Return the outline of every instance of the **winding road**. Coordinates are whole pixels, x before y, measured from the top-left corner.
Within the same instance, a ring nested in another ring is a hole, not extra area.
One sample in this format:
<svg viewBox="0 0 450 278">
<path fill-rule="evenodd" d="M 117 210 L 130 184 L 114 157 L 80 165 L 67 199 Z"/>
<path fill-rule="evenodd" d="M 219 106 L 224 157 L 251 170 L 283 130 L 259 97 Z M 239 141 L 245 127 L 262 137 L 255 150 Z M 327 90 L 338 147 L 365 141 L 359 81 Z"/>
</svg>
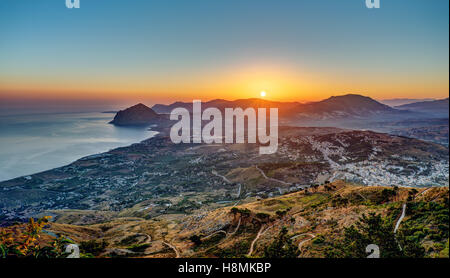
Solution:
<svg viewBox="0 0 450 278">
<path fill-rule="evenodd" d="M 135 236 L 142 236 L 146 237 L 145 241 L 141 243 L 143 244 L 147 244 L 152 242 L 152 237 L 150 235 L 143 233 L 136 233 Z"/>
<path fill-rule="evenodd" d="M 169 247 L 174 250 L 175 254 L 176 254 L 176 258 L 180 258 L 180 254 L 176 247 L 167 242 L 163 241 L 163 244 L 167 245 Z"/>
<path fill-rule="evenodd" d="M 395 236 L 399 228 L 401 223 L 406 215 L 407 202 L 406 204 L 406 201 L 403 205 L 402 210 L 402 212 L 399 218 L 396 223 L 394 230 L 394 236 Z M 425 193 L 426 192 L 431 189 L 431 187 L 426 189 L 425 190 L 418 194 L 414 197 L 414 200 Z M 397 242 L 399 246 L 400 250 L 402 250 L 401 244 Z"/>
<path fill-rule="evenodd" d="M 220 231 L 217 231 L 213 233 L 202 238 L 201 240 L 204 240 L 209 238 L 217 234 L 222 233 L 226 235 L 228 234 L 224 231 L 222 230 L 218 230 Z"/>
<path fill-rule="evenodd" d="M 212 174 L 223 179 L 225 182 L 231 184 L 232 182 L 228 180 L 225 176 L 218 174 L 218 172 L 214 170 L 212 170 Z"/>
<path fill-rule="evenodd" d="M 394 230 L 394 234 L 396 234 L 398 229 L 406 214 L 406 211 L 407 203 L 405 203 L 403 204 L 402 213 L 400 217 L 396 223 Z M 423 191 L 415 196 L 414 199 L 415 199 L 422 195 L 429 190 L 433 188 L 430 188 L 432 187 L 428 188 Z"/>
<path fill-rule="evenodd" d="M 263 225 L 258 232 L 258 233 L 254 240 L 252 241 L 249 252 L 247 255 L 247 256 L 251 256 L 251 253 L 252 255 L 254 249 L 254 245 L 259 238 L 263 233 L 264 227 L 264 225 Z"/>
<path fill-rule="evenodd" d="M 223 179 L 226 183 L 231 184 L 233 183 L 224 176 L 219 174 L 217 171 L 214 170 L 213 169 L 211 173 L 216 176 Z M 239 198 L 241 194 L 242 185 L 240 183 L 239 185 L 237 194 L 237 198 Z"/>
<path fill-rule="evenodd" d="M 298 247 L 299 251 L 301 251 L 301 247 L 307 242 L 310 241 L 316 237 L 314 234 L 309 233 L 305 233 L 303 234 L 297 235 L 291 238 L 291 239 L 295 239 L 301 236 L 302 236 L 306 235 L 311 237 L 311 238 L 304 240 L 300 242 L 299 241 Z M 299 257 L 301 256 L 300 254 Z"/>
<path fill-rule="evenodd" d="M 264 230 L 265 225 L 262 225 L 257 235 L 253 241 L 252 241 L 249 252 L 249 253 L 246 255 L 250 257 L 254 250 L 254 246 L 257 241 L 260 237 L 261 236 L 265 234 L 269 229 L 273 227 L 273 225 L 268 227 L 268 228 Z"/>
<path fill-rule="evenodd" d="M 292 185 L 292 183 L 288 183 L 277 179 L 268 177 L 264 172 L 262 169 L 260 169 L 257 165 L 255 166 L 256 168 L 261 174 L 265 179 L 280 183 L 286 185 Z"/>
<path fill-rule="evenodd" d="M 395 226 L 394 233 L 395 234 L 396 234 L 398 229 L 400 225 L 402 220 L 404 219 L 406 212 L 406 208 L 407 204 L 405 202 L 403 205 L 402 213 Z"/>
<path fill-rule="evenodd" d="M 229 237 L 235 234 L 238 230 L 240 226 L 241 222 L 241 218 L 240 216 L 237 227 L 236 228 L 232 233 L 228 235 Z"/>
</svg>

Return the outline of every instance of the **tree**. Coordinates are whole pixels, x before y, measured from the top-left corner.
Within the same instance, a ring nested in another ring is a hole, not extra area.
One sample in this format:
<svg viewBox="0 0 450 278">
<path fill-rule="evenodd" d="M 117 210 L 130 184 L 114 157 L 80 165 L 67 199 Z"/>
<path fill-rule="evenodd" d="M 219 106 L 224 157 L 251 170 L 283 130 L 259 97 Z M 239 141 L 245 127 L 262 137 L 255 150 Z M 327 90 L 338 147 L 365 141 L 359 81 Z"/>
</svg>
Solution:
<svg viewBox="0 0 450 278">
<path fill-rule="evenodd" d="M 264 258 L 297 258 L 300 253 L 297 246 L 293 244 L 291 239 L 288 235 L 287 227 L 283 227 L 276 239 L 268 246 L 264 249 Z"/>
<path fill-rule="evenodd" d="M 193 236 L 189 237 L 190 242 L 191 241 L 197 246 L 201 245 L 202 243 L 201 237 L 197 235 L 191 235 Z"/>
<path fill-rule="evenodd" d="M 351 257 L 356 258 L 367 257 L 366 247 L 371 244 L 375 244 L 379 246 L 382 257 L 400 257 L 401 255 L 399 248 L 394 236 L 392 226 L 384 221 L 381 216 L 374 213 L 369 214 L 369 216 L 363 215 L 357 223 L 348 228 L 345 228 L 344 233 L 343 248 L 345 257 Z"/>
<path fill-rule="evenodd" d="M 106 241 L 104 240 L 100 241 L 92 240 L 88 240 L 90 241 L 85 241 L 81 242 L 79 247 L 81 252 L 85 253 L 86 254 L 92 254 L 93 256 L 97 256 L 101 254 L 105 249 L 108 245 Z"/>
<path fill-rule="evenodd" d="M 380 250 L 380 257 L 385 258 L 412 257 L 424 257 L 424 250 L 420 245 L 413 241 L 409 240 L 400 234 L 396 240 L 396 238 L 393 232 L 394 228 L 392 222 L 374 213 L 370 213 L 369 215 L 363 215 L 356 224 L 344 229 L 344 238 L 342 243 L 338 243 L 335 249 L 343 251 L 339 256 L 354 258 L 364 258 L 368 256 L 366 252 L 366 247 L 371 244 L 375 244 L 379 246 Z"/>
<path fill-rule="evenodd" d="M 44 247 L 40 246 L 40 234 L 44 227 L 48 225 L 48 221 L 52 217 L 46 216 L 36 220 L 31 217 L 28 224 L 18 224 L 7 227 L 0 228 L 0 258 L 15 257 L 53 258 L 62 257 L 64 256 L 64 246 L 68 243 L 74 243 L 64 237 L 60 237 L 54 240 L 51 246 L 46 246 Z"/>
</svg>

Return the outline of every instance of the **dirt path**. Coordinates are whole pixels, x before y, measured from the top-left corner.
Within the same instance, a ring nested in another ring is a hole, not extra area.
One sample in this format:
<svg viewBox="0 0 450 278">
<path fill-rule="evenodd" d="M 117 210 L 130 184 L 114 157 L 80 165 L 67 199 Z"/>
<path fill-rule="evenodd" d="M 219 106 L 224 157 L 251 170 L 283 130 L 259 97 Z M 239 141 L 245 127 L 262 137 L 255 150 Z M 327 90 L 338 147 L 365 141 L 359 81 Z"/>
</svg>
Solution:
<svg viewBox="0 0 450 278">
<path fill-rule="evenodd" d="M 214 170 L 212 170 L 212 174 L 223 179 L 225 182 L 231 184 L 232 182 L 228 180 L 225 176 L 218 174 L 218 172 Z"/>
<path fill-rule="evenodd" d="M 240 226 L 241 222 L 241 218 L 240 216 L 238 223 L 238 224 L 235 230 L 230 234 L 227 236 L 229 237 L 235 234 L 238 230 Z"/>
<path fill-rule="evenodd" d="M 176 258 L 180 258 L 180 254 L 176 247 L 167 242 L 163 241 L 163 244 L 167 245 L 169 247 L 174 250 L 175 254 L 176 254 Z"/>
<path fill-rule="evenodd" d="M 305 233 L 301 234 L 291 237 L 292 240 L 297 238 L 301 236 L 307 235 L 312 237 L 313 239 L 315 236 L 315 235 L 311 233 Z"/>
<path fill-rule="evenodd" d="M 407 203 L 406 202 L 403 204 L 402 211 L 402 212 L 399 218 L 396 223 L 394 230 L 394 236 L 395 236 L 400 226 L 400 225 L 404 218 L 406 214 Z M 425 193 L 426 192 L 432 188 L 429 188 L 425 190 L 418 194 L 414 197 L 414 200 Z M 400 250 L 402 250 L 400 243 L 398 243 Z"/>
<path fill-rule="evenodd" d="M 308 233 L 303 233 L 305 234 L 301 234 L 293 237 L 290 239 L 294 239 L 305 235 L 310 236 L 310 238 L 302 241 L 300 243 L 299 241 L 298 248 L 301 253 L 301 248 L 306 242 L 310 241 L 316 237 L 314 234 Z M 299 257 L 301 256 L 300 254 Z"/>
<path fill-rule="evenodd" d="M 201 240 L 204 240 L 209 238 L 217 234 L 222 233 L 226 235 L 228 234 L 224 231 L 220 230 L 218 231 L 217 231 L 209 235 L 202 238 Z"/>
<path fill-rule="evenodd" d="M 264 225 L 263 225 L 258 232 L 258 233 L 254 240 L 252 241 L 249 252 L 247 255 L 247 256 L 251 256 L 251 253 L 252 255 L 254 249 L 254 245 L 259 238 L 263 233 L 264 227 Z"/>
<path fill-rule="evenodd" d="M 292 183 L 288 183 L 277 179 L 271 178 L 267 176 L 266 175 L 262 169 L 260 169 L 257 165 L 255 166 L 256 168 L 261 174 L 265 179 L 280 183 L 286 185 L 292 185 Z"/>
<path fill-rule="evenodd" d="M 406 201 L 403 205 L 402 210 L 402 212 L 399 218 L 396 223 L 394 230 L 394 236 L 395 236 L 399 228 L 401 223 L 406 215 L 407 202 L 406 204 Z M 414 197 L 414 200 L 418 198 L 418 197 L 422 195 L 432 188 L 431 187 L 426 189 L 425 190 L 418 194 Z M 397 242 L 399 246 L 400 250 L 402 250 L 401 244 Z"/>
<path fill-rule="evenodd" d="M 357 195 L 358 195 L 364 199 L 365 200 L 367 200 L 367 198 L 358 192 L 357 191 Z"/>
<path fill-rule="evenodd" d="M 152 239 L 152 237 L 150 235 L 146 234 L 144 234 L 147 238 L 144 243 L 144 244 L 148 244 L 151 243 Z"/>
<path fill-rule="evenodd" d="M 402 208 L 402 212 L 400 216 L 400 217 L 396 223 L 394 230 L 394 234 L 396 234 L 398 229 L 406 214 L 406 209 L 407 203 L 404 203 Z M 419 193 L 413 198 L 416 199 L 431 189 L 433 188 L 431 187 L 426 189 L 420 193 Z"/>
<path fill-rule="evenodd" d="M 219 174 L 217 171 L 213 170 L 212 169 L 212 174 L 223 179 L 226 183 L 231 184 L 233 183 L 224 176 Z M 242 185 L 240 183 L 239 185 L 237 194 L 237 198 L 239 198 L 241 194 Z"/>
<path fill-rule="evenodd" d="M 269 229 L 273 227 L 273 225 L 268 227 L 268 228 L 264 230 L 265 225 L 262 225 L 257 235 L 253 241 L 252 241 L 249 252 L 247 256 L 251 256 L 254 250 L 254 246 L 257 241 L 260 237 L 261 236 L 265 234 Z"/>
<path fill-rule="evenodd" d="M 395 226 L 394 233 L 395 234 L 396 234 L 398 229 L 400 225 L 402 220 L 404 219 L 406 212 L 406 208 L 407 204 L 405 203 L 403 204 L 402 213 Z"/>
<path fill-rule="evenodd" d="M 147 244 L 152 242 L 152 237 L 149 235 L 145 233 L 137 233 L 133 235 L 138 236 L 142 236 L 146 237 L 145 241 L 141 243 L 143 244 Z"/>
<path fill-rule="evenodd" d="M 422 195 L 431 189 L 433 188 L 431 187 L 430 187 L 426 189 L 420 193 L 416 195 L 414 199 L 415 199 Z"/>
</svg>

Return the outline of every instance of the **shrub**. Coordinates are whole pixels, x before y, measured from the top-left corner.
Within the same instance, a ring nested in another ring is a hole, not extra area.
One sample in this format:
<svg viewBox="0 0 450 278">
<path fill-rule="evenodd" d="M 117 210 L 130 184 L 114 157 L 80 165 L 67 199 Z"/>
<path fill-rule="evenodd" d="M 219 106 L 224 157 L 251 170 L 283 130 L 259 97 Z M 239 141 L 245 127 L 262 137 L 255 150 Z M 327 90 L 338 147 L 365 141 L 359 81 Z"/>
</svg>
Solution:
<svg viewBox="0 0 450 278">
<path fill-rule="evenodd" d="M 0 257 L 4 258 L 11 257 L 23 257 L 46 258 L 55 258 L 64 256 L 64 246 L 68 243 L 73 243 L 64 237 L 60 237 L 54 240 L 50 246 L 41 247 L 39 243 L 40 234 L 45 226 L 49 224 L 48 223 L 50 216 L 46 216 L 36 220 L 35 221 L 32 217 L 27 224 L 18 224 L 3 228 L 0 228 Z"/>
<path fill-rule="evenodd" d="M 191 235 L 193 236 L 189 237 L 190 242 L 191 241 L 197 246 L 201 245 L 202 243 L 201 237 L 197 235 Z"/>
<path fill-rule="evenodd" d="M 128 249 L 134 252 L 142 252 L 146 250 L 147 248 L 151 246 L 150 244 L 146 243 L 144 244 L 136 244 L 131 246 L 126 249 Z"/>
<path fill-rule="evenodd" d="M 91 240 L 87 241 L 81 242 L 79 248 L 82 253 L 91 254 L 95 256 L 97 256 L 99 255 L 104 251 L 108 244 L 103 240 L 102 241 Z"/>
<path fill-rule="evenodd" d="M 409 257 L 423 257 L 425 252 L 424 248 L 419 245 L 416 240 L 413 240 L 401 233 L 398 235 L 398 239 L 396 239 L 392 229 L 394 229 L 393 224 L 389 219 L 383 218 L 381 216 L 371 212 L 368 216 L 364 215 L 360 218 L 359 222 L 344 230 L 344 238 L 342 243 L 338 243 L 336 249 L 340 249 L 344 253 L 340 256 L 354 258 L 367 258 L 366 247 L 371 244 L 377 244 L 380 248 L 380 254 L 382 258 Z M 401 245 L 403 249 L 399 249 Z"/>
<path fill-rule="evenodd" d="M 264 249 L 264 258 L 297 258 L 299 255 L 299 251 L 297 246 L 292 243 L 290 236 L 288 236 L 286 227 L 283 227 L 276 239 L 268 246 Z"/>
</svg>

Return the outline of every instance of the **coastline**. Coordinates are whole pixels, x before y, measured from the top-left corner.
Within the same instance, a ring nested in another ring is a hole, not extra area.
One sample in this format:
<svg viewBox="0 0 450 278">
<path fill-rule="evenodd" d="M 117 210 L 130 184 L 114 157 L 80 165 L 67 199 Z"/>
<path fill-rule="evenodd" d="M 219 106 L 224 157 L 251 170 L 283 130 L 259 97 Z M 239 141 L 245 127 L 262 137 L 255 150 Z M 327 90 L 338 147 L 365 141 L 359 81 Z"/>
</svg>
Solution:
<svg viewBox="0 0 450 278">
<path fill-rule="evenodd" d="M 72 161 L 70 163 L 59 166 L 31 174 L 24 175 L 9 179 L 5 180 L 0 180 L 0 183 L 8 182 L 16 179 L 20 179 L 22 178 L 27 179 L 32 176 L 55 170 L 64 167 L 68 166 L 81 160 L 85 160 L 93 158 L 97 156 L 101 156 L 117 149 L 129 147 L 135 144 L 139 144 L 148 140 L 150 140 L 160 134 L 160 132 L 153 130 L 147 130 L 149 131 L 156 132 L 154 135 L 148 138 L 132 144 L 125 146 L 121 146 L 113 148 L 107 151 L 97 153 L 81 157 Z"/>
<path fill-rule="evenodd" d="M 3 132 L 0 136 L 0 178 L 2 182 L 21 177 L 35 174 L 70 164 L 83 157 L 108 151 L 140 142 L 152 137 L 155 133 L 154 129 L 140 128 L 117 127 L 107 123 L 112 119 L 110 115 L 97 112 L 82 113 L 48 114 L 37 116 L 27 115 L 5 118 L 0 122 L 0 128 Z"/>
</svg>

